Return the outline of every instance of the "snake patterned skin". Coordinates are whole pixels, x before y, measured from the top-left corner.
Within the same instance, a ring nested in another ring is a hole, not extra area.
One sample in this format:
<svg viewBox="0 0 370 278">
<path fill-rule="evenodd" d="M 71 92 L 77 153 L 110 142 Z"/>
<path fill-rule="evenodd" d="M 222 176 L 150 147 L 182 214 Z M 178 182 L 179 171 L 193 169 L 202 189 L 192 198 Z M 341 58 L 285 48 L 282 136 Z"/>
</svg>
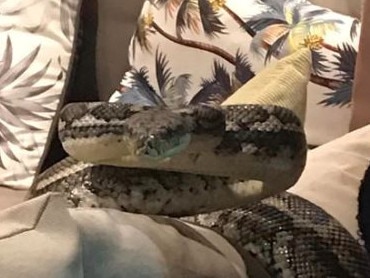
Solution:
<svg viewBox="0 0 370 278">
<path fill-rule="evenodd" d="M 370 277 L 370 264 L 366 252 L 335 220 L 309 202 L 287 194 L 277 195 L 293 185 L 299 177 L 304 167 L 306 158 L 306 142 L 302 125 L 294 113 L 287 109 L 271 105 L 238 105 L 219 107 L 197 106 L 174 110 L 157 107 L 145 107 L 116 103 L 81 103 L 69 105 L 63 110 L 59 127 L 59 135 L 65 149 L 71 156 L 53 166 L 40 175 L 30 190 L 29 199 L 49 191 L 62 192 L 72 207 L 108 207 L 136 213 L 165 215 L 175 217 L 193 216 L 202 213 L 210 213 L 206 218 L 200 216 L 193 219 L 196 223 L 213 228 L 228 238 L 245 257 L 248 265 L 250 257 L 256 258 L 270 277 Z M 249 207 L 244 207 L 253 203 L 257 205 Z"/>
<path fill-rule="evenodd" d="M 244 207 L 190 217 L 184 219 L 215 230 L 229 240 L 239 251 L 244 257 L 246 261 L 253 261 L 253 267 L 260 266 L 265 272 L 266 277 L 370 277 L 370 267 L 369 258 L 364 250 L 338 221 L 314 204 L 296 195 L 285 192 L 265 199 L 251 206 Z"/>
<path fill-rule="evenodd" d="M 61 115 L 59 134 L 64 147 L 74 159 L 68 158 L 52 167 L 40 175 L 31 190 L 31 197 L 47 191 L 66 191 L 68 198 L 75 204 L 87 198 L 80 192 L 91 192 L 97 196 L 81 203 L 94 203 L 94 206 L 108 206 L 134 212 L 183 216 L 233 207 L 261 199 L 289 188 L 297 181 L 304 167 L 306 158 L 306 143 L 302 125 L 293 112 L 282 107 L 257 105 L 238 105 L 223 107 L 213 107 L 201 105 L 176 110 L 172 110 L 161 107 L 146 107 L 117 103 L 103 103 L 80 103 L 66 106 Z"/>
</svg>

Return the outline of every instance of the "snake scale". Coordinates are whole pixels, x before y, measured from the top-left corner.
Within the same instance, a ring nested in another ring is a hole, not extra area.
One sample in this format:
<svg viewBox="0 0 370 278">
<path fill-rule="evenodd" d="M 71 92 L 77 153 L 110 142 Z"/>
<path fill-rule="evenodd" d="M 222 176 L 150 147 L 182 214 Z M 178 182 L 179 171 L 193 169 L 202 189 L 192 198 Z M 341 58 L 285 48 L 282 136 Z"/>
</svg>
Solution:
<svg viewBox="0 0 370 278">
<path fill-rule="evenodd" d="M 243 256 L 248 266 L 249 258 L 253 258 L 264 270 L 268 277 L 370 277 L 370 263 L 366 252 L 337 221 L 313 204 L 289 193 L 282 193 L 296 182 L 304 168 L 306 157 L 306 142 L 302 124 L 295 114 L 288 109 L 272 105 L 241 105 L 219 106 L 197 105 L 176 109 L 169 109 L 165 107 L 148 107 L 131 104 L 98 102 L 68 104 L 61 113 L 59 135 L 65 149 L 71 155 L 48 169 L 37 178 L 29 193 L 30 199 L 49 191 L 62 192 L 72 207 L 102 207 L 117 208 L 129 212 L 180 217 L 211 228 L 219 232 L 235 246 Z"/>
</svg>

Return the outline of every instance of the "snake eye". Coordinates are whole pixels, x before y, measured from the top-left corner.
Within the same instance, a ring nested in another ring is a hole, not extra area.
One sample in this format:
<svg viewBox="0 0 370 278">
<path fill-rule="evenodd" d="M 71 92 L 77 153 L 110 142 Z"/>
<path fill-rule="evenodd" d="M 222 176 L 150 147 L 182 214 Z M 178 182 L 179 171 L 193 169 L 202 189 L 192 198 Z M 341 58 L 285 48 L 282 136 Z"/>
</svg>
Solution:
<svg viewBox="0 0 370 278">
<path fill-rule="evenodd" d="M 171 157 L 179 153 L 185 149 L 189 144 L 191 140 L 191 134 L 186 134 L 181 136 L 175 136 L 169 139 L 165 139 L 154 136 L 150 136 L 146 143 L 143 153 L 144 156 L 154 159 L 159 160 Z"/>
<path fill-rule="evenodd" d="M 89 108 L 89 104 L 87 103 L 69 103 L 71 104 L 67 104 L 61 111 L 60 116 L 60 121 L 68 123 L 72 122 L 73 120 L 77 120 L 79 119 L 87 113 Z"/>
</svg>

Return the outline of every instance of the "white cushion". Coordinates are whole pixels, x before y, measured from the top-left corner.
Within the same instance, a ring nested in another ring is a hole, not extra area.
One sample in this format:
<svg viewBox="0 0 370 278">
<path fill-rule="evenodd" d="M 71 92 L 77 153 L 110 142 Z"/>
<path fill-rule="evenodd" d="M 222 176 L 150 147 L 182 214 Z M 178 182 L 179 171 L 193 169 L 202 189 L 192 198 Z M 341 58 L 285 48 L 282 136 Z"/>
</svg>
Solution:
<svg viewBox="0 0 370 278">
<path fill-rule="evenodd" d="M 308 152 L 307 165 L 301 177 L 294 187 L 287 191 L 298 195 L 316 204 L 339 221 L 355 238 L 359 239 L 359 227 L 357 222 L 359 189 L 366 170 L 369 166 L 370 156 L 370 125 L 357 130 Z"/>
<path fill-rule="evenodd" d="M 67 88 L 73 56 L 78 18 L 81 1 L 62 1 L 58 0 L 38 1 L 5 0 L 0 2 L 0 159 L 0 185 L 18 188 L 27 188 L 32 184 L 37 167 L 44 152 L 51 125 L 59 104 L 60 99 Z"/>
</svg>

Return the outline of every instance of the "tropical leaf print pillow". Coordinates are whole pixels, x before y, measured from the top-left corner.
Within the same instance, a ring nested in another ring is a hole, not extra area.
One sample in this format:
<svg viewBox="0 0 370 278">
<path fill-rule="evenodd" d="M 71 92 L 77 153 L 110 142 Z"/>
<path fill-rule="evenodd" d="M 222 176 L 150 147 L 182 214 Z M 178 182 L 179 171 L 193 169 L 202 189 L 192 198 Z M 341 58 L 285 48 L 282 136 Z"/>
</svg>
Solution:
<svg viewBox="0 0 370 278">
<path fill-rule="evenodd" d="M 0 2 L 0 142 L 0 185 L 18 188 L 28 188 L 31 184 L 43 153 L 51 125 L 57 109 L 62 93 L 65 89 L 74 45 L 77 16 L 80 6 L 80 1 L 68 0 L 5 0 Z"/>
<path fill-rule="evenodd" d="M 191 103 L 221 103 L 241 86 L 252 78 L 267 65 L 303 47 L 311 48 L 313 63 L 311 81 L 308 87 L 308 106 L 306 118 L 306 128 L 309 144 L 319 145 L 342 135 L 348 132 L 350 116 L 351 93 L 359 38 L 360 22 L 356 19 L 336 13 L 302 0 L 253 0 L 249 1 L 229 0 L 149 0 L 144 3 L 135 34 L 132 38 L 129 57 L 132 68 L 122 79 L 120 88 L 113 94 L 111 101 L 144 102 L 153 105 L 164 103 L 171 106 L 182 106 Z"/>
</svg>

